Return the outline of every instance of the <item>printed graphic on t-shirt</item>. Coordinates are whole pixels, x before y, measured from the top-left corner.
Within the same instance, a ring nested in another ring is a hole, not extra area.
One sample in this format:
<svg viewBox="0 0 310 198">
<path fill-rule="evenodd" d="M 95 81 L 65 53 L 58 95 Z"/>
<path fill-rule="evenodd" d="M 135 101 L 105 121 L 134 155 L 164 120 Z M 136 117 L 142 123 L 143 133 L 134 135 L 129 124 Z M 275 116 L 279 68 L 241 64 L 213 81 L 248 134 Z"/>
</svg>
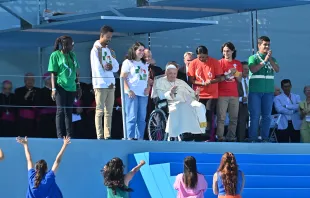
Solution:
<svg viewBox="0 0 310 198">
<path fill-rule="evenodd" d="M 147 78 L 147 73 L 145 69 L 143 69 L 139 66 L 137 66 L 136 70 L 135 68 L 135 73 L 138 74 L 139 74 L 139 79 L 142 80 L 146 80 Z"/>
<path fill-rule="evenodd" d="M 66 62 L 65 57 L 63 59 L 63 64 L 65 68 L 65 71 L 64 72 L 68 71 L 69 72 L 68 77 L 71 77 L 72 73 L 72 69 L 70 68 Z M 74 64 L 74 67 L 77 67 L 77 63 L 74 59 L 74 63 L 73 61 Z"/>
<path fill-rule="evenodd" d="M 212 79 L 213 74 L 212 73 L 210 70 L 208 73 L 209 78 Z"/>
<path fill-rule="evenodd" d="M 106 63 L 112 64 L 112 60 L 110 55 L 108 55 L 107 51 L 104 51 L 102 55 L 102 60 L 108 62 Z"/>
</svg>

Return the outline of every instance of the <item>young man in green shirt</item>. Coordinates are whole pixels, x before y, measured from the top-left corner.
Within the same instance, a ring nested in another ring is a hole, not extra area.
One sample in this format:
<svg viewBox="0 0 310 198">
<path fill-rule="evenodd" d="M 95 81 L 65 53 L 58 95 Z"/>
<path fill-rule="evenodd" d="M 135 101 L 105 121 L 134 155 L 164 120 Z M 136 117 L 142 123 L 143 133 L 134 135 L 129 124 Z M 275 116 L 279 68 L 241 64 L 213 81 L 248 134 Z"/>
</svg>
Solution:
<svg viewBox="0 0 310 198">
<path fill-rule="evenodd" d="M 251 72 L 249 80 L 249 96 L 248 101 L 250 117 L 249 140 L 253 142 L 257 141 L 259 125 L 260 116 L 262 117 L 261 134 L 263 141 L 266 142 L 269 140 L 269 133 L 271 121 L 271 114 L 273 102 L 274 93 L 274 72 L 279 72 L 279 67 L 275 58 L 272 57 L 272 52 L 270 49 L 270 40 L 267 36 L 263 36 L 258 39 L 258 47 L 259 51 L 255 54 L 249 57 L 248 64 Z"/>
</svg>

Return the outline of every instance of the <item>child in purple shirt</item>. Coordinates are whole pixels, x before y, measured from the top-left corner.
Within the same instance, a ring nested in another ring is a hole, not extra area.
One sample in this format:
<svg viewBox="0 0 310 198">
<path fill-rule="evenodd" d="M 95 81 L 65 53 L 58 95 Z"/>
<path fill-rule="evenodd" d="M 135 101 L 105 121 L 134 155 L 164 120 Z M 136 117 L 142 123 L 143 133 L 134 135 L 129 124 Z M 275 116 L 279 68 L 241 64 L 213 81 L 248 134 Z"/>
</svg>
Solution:
<svg viewBox="0 0 310 198">
<path fill-rule="evenodd" d="M 24 147 L 28 170 L 28 188 L 26 198 L 64 198 L 55 180 L 55 173 L 61 161 L 62 156 L 68 144 L 70 144 L 70 138 L 64 136 L 64 142 L 62 147 L 56 158 L 51 170 L 47 171 L 48 169 L 46 161 L 42 159 L 36 162 L 34 169 L 33 164 L 29 150 L 27 137 L 23 138 L 18 137 L 16 141 L 24 146 Z"/>
<path fill-rule="evenodd" d="M 203 175 L 202 175 L 197 172 L 196 160 L 193 156 L 189 156 L 184 159 L 184 173 L 177 175 L 174 185 L 174 188 L 178 191 L 177 198 L 204 198 L 204 194 L 207 188 L 207 183 Z"/>
</svg>

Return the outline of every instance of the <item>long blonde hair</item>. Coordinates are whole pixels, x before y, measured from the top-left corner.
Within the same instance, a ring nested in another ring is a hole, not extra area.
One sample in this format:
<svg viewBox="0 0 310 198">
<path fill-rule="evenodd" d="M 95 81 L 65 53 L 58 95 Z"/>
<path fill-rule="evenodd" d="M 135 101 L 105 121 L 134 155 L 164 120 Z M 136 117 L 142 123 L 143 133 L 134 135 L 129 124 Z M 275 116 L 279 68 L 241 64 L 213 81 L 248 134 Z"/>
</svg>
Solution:
<svg viewBox="0 0 310 198">
<path fill-rule="evenodd" d="M 224 153 L 221 160 L 220 165 L 217 171 L 219 172 L 224 186 L 225 192 L 228 195 L 236 195 L 237 190 L 238 176 L 238 167 L 234 154 L 230 152 L 225 152 L 227 153 Z"/>
</svg>

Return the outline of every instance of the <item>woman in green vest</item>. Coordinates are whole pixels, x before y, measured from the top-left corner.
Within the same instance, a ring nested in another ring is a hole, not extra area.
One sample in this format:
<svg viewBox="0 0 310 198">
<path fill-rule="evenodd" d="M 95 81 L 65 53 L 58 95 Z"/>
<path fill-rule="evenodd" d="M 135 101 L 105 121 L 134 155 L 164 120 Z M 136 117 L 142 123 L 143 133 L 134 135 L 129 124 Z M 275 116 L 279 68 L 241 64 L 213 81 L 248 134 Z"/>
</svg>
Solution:
<svg viewBox="0 0 310 198">
<path fill-rule="evenodd" d="M 107 188 L 107 198 L 128 198 L 129 196 L 129 192 L 130 192 L 134 191 L 129 187 L 129 182 L 131 181 L 133 177 L 145 163 L 143 160 L 127 174 L 124 174 L 124 165 L 121 159 L 116 157 L 111 160 L 104 166 L 103 173 L 104 179 L 104 183 Z"/>
</svg>

